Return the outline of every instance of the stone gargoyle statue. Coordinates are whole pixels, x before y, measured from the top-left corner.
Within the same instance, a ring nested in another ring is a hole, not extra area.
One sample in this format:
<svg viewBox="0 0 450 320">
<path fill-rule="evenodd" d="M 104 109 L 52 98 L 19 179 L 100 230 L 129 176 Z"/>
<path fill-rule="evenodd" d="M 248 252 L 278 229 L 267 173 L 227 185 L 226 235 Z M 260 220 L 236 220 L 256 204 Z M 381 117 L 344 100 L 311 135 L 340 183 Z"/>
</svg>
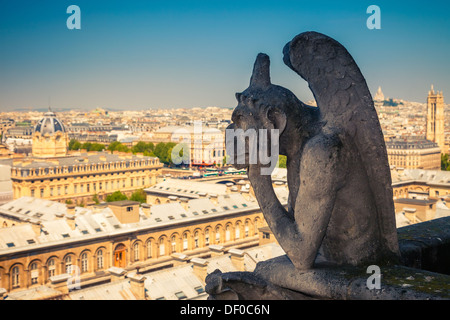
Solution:
<svg viewBox="0 0 450 320">
<path fill-rule="evenodd" d="M 317 103 L 317 107 L 309 106 L 302 102 L 288 89 L 270 83 L 269 56 L 261 53 L 257 56 L 249 86 L 245 91 L 236 94 L 238 104 L 232 115 L 232 123 L 227 129 L 234 130 L 265 129 L 270 130 L 279 129 L 279 153 L 287 157 L 287 179 L 289 194 L 287 209 L 279 201 L 274 191 L 270 174 L 261 175 L 262 163 L 248 163 L 248 142 L 244 152 L 246 162 L 234 166 L 247 168 L 248 177 L 266 221 L 286 255 L 292 268 L 299 272 L 314 269 L 319 262 L 330 266 L 366 266 L 377 264 L 397 263 L 400 257 L 397 235 L 390 170 L 383 135 L 371 95 L 363 75 L 352 57 L 342 45 L 328 36 L 315 32 L 306 32 L 298 35 L 283 48 L 285 64 L 307 81 Z M 281 288 L 267 280 L 271 277 L 260 272 L 272 272 L 282 277 L 283 269 L 275 266 L 258 268 L 253 272 L 211 273 L 206 280 L 209 299 L 296 299 L 302 297 L 288 288 Z"/>
</svg>

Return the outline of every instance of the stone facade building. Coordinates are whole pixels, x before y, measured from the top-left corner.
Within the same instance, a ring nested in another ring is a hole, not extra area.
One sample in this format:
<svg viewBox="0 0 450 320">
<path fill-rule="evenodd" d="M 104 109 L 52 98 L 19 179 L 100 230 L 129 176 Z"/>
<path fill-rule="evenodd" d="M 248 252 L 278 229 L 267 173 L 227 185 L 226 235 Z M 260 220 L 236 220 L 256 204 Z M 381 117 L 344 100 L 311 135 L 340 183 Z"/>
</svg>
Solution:
<svg viewBox="0 0 450 320">
<path fill-rule="evenodd" d="M 11 179 L 13 186 L 13 195 L 14 199 L 27 196 L 64 202 L 69 200 L 75 203 L 85 204 L 93 200 L 95 195 L 101 200 L 105 199 L 107 195 L 119 190 L 128 195 L 137 190 L 148 187 L 156 183 L 156 177 L 160 174 L 160 170 L 163 166 L 156 157 L 148 157 L 140 154 L 97 152 L 68 152 L 68 135 L 62 121 L 58 119 L 54 113 L 49 111 L 44 116 L 37 124 L 33 133 L 32 156 L 22 158 L 1 160 L 1 164 L 11 166 Z"/>
<path fill-rule="evenodd" d="M 440 156 L 441 150 L 437 144 L 437 143 L 427 140 L 421 137 L 406 136 L 408 137 L 393 138 L 386 142 L 386 147 L 390 165 L 407 169 L 419 169 L 440 170 L 441 160 Z"/>
<path fill-rule="evenodd" d="M 259 244 L 259 229 L 265 225 L 263 216 L 255 199 L 246 198 L 241 194 L 220 195 L 216 201 L 208 197 L 201 199 L 190 199 L 184 207 L 179 203 L 168 203 L 138 207 L 140 203 L 129 201 L 119 201 L 108 206 L 78 207 L 30 197 L 21 198 L 0 207 L 0 217 L 9 223 L 8 227 L 0 228 L 0 288 L 4 288 L 7 292 L 15 292 L 58 282 L 58 277 L 65 277 L 63 282 L 75 271 L 81 287 L 102 283 L 110 280 L 110 273 L 106 271 L 112 267 L 122 268 L 126 270 L 137 270 L 141 273 L 173 266 L 184 261 L 185 257 L 209 258 L 213 249 L 222 250 L 228 248 L 248 248 Z M 207 212 L 197 213 L 198 201 L 210 201 Z"/>
<path fill-rule="evenodd" d="M 93 196 L 97 195 L 100 200 L 105 199 L 107 195 L 119 190 L 128 195 L 138 189 L 145 188 L 155 184 L 159 171 L 163 166 L 157 158 L 116 152 L 112 154 L 105 152 L 90 152 L 88 153 L 80 153 L 59 158 L 47 159 L 41 161 L 34 159 L 22 159 L 18 161 L 11 161 L 11 177 L 13 184 L 14 199 L 26 196 L 61 201 L 71 200 L 80 204 L 92 201 Z"/>
<path fill-rule="evenodd" d="M 155 143 L 164 142 L 164 143 L 171 142 L 182 143 L 186 145 L 189 150 L 189 164 L 194 166 L 199 165 L 222 165 L 225 154 L 225 147 L 224 132 L 216 128 L 203 127 L 201 124 L 197 126 L 169 126 L 161 128 L 154 132 L 151 141 Z"/>
</svg>

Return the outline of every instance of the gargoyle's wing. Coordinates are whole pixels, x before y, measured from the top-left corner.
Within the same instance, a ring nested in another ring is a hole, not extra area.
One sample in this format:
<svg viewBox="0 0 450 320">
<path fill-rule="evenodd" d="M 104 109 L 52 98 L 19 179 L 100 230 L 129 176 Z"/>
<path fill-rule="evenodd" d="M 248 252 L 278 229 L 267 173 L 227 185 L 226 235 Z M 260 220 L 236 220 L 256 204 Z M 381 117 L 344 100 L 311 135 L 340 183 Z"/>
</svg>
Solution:
<svg viewBox="0 0 450 320">
<path fill-rule="evenodd" d="M 338 132 L 342 142 L 354 143 L 357 147 L 366 170 L 372 192 L 376 200 L 377 212 L 379 216 L 381 235 L 388 249 L 398 255 L 398 245 L 393 198 L 392 183 L 384 139 L 373 101 L 365 80 L 355 61 L 344 47 L 335 40 L 325 35 L 315 32 L 305 32 L 297 36 L 283 48 L 285 64 L 307 81 L 325 121 L 324 131 Z"/>
</svg>

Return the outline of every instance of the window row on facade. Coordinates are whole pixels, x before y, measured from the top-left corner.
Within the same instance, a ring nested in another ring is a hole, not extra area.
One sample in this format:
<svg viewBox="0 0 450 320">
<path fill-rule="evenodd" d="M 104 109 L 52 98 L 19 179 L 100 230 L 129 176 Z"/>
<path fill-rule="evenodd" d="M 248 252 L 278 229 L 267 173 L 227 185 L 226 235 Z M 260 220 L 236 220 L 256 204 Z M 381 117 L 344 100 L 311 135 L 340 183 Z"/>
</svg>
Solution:
<svg viewBox="0 0 450 320">
<path fill-rule="evenodd" d="M 150 166 L 155 166 L 160 165 L 158 159 L 150 159 L 146 160 L 125 160 L 118 162 L 103 163 L 93 164 L 85 164 L 64 166 L 52 167 L 44 167 L 40 168 L 32 169 L 13 168 L 12 173 L 13 176 L 26 177 L 31 176 L 54 175 L 83 172 L 89 172 L 108 171 L 131 168 L 142 168 Z"/>
<path fill-rule="evenodd" d="M 124 268 L 134 264 L 138 265 L 162 257 L 181 252 L 186 253 L 193 250 L 207 247 L 213 244 L 230 244 L 234 241 L 238 241 L 258 234 L 258 228 L 261 227 L 262 218 L 257 216 L 243 221 L 230 222 L 225 224 L 220 223 L 213 226 L 209 225 L 203 229 L 196 228 L 192 231 L 186 229 L 183 233 L 175 232 L 168 234 L 163 234 L 158 237 L 150 237 L 142 239 L 139 235 L 134 241 L 117 243 L 102 243 L 95 248 L 88 244 L 85 249 L 77 253 L 77 249 L 69 250 L 63 252 L 45 253 L 28 263 L 23 262 L 26 258 L 11 259 L 0 264 L 0 287 L 8 290 L 21 289 L 35 285 L 48 283 L 52 276 L 66 273 L 73 276 L 88 274 L 106 270 L 112 266 Z"/>
<path fill-rule="evenodd" d="M 94 182 L 90 182 L 83 179 L 76 179 L 74 182 L 65 180 L 52 182 L 42 183 L 38 185 L 30 187 L 23 186 L 23 184 L 18 183 L 13 188 L 14 194 L 14 198 L 19 198 L 23 196 L 29 196 L 39 198 L 57 197 L 58 196 L 89 194 L 99 192 L 113 192 L 125 188 L 144 188 L 154 183 L 151 176 L 146 173 L 141 173 L 130 177 L 123 177 L 119 176 L 115 179 L 109 178 L 105 178 L 101 181 L 99 181 L 100 177 L 94 177 L 96 181 Z"/>
</svg>

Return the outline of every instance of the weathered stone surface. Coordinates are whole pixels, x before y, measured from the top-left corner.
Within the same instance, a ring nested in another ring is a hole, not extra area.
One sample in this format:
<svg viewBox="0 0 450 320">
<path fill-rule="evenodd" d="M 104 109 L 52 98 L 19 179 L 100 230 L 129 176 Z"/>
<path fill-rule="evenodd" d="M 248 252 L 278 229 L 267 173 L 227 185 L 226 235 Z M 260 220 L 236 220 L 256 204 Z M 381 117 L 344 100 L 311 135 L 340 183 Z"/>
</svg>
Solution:
<svg viewBox="0 0 450 320">
<path fill-rule="evenodd" d="M 412 225 L 398 229 L 398 233 L 399 243 L 403 264 L 407 266 L 439 273 L 450 275 L 450 217 L 446 217 L 438 219 L 432 220 L 417 224 Z"/>
<path fill-rule="evenodd" d="M 285 255 L 258 264 L 253 276 L 259 277 L 275 286 L 284 288 L 288 287 L 290 290 L 297 291 L 316 299 L 330 299 L 345 300 L 352 299 L 381 300 L 424 300 L 429 299 L 438 300 L 450 298 L 450 276 L 402 266 L 381 266 L 381 274 L 380 289 L 368 289 L 367 281 L 371 273 L 367 273 L 367 268 L 350 266 L 344 267 L 317 266 L 311 270 L 299 272 Z"/>
</svg>

